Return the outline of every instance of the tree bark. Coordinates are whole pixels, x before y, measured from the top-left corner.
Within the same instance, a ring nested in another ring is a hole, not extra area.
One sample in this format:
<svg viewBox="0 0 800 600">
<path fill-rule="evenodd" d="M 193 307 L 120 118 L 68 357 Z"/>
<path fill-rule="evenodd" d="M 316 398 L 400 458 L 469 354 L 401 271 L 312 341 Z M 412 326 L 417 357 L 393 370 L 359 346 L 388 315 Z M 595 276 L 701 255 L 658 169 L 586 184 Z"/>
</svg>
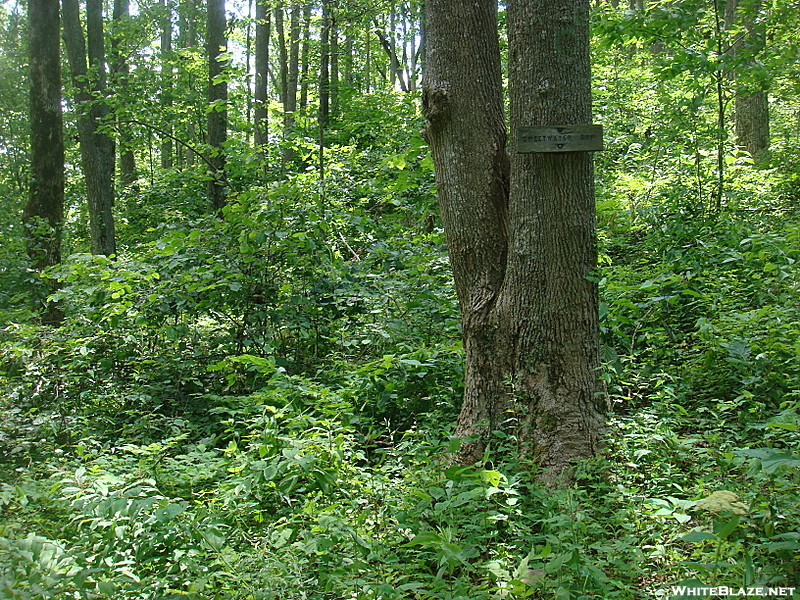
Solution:
<svg viewBox="0 0 800 600">
<path fill-rule="evenodd" d="M 171 111 L 173 100 L 173 85 L 174 87 L 172 60 L 172 6 L 170 0 L 161 0 L 162 18 L 161 26 L 160 47 L 161 70 L 160 85 L 161 104 L 167 114 Z M 164 137 L 161 142 L 161 168 L 166 169 L 173 167 L 173 140 L 169 137 Z M 168 120 L 164 126 L 168 135 L 173 132 Z"/>
<path fill-rule="evenodd" d="M 130 15 L 129 0 L 114 0 L 113 17 L 114 32 L 112 38 L 112 52 L 114 63 L 112 84 L 114 90 L 117 94 L 127 86 L 130 70 L 126 55 L 121 46 L 123 42 L 122 37 L 123 28 Z M 133 146 L 133 137 L 128 126 L 119 124 L 118 158 L 119 162 L 120 183 L 124 188 L 133 185 L 136 180 L 136 164 Z"/>
<path fill-rule="evenodd" d="M 265 165 L 268 155 L 267 151 L 268 135 L 268 94 L 270 19 L 270 14 L 266 4 L 266 0 L 256 0 L 255 55 L 254 119 L 254 135 L 255 143 Z"/>
<path fill-rule="evenodd" d="M 428 58 L 423 91 L 423 108 L 426 124 L 423 134 L 431 147 L 435 166 L 439 202 L 462 320 L 462 333 L 466 365 L 464 398 L 456 430 L 458 437 L 474 436 L 475 440 L 464 442 L 456 459 L 462 463 L 474 462 L 480 458 L 492 432 L 502 428 L 511 396 L 502 376 L 509 371 L 508 349 L 504 346 L 500 323 L 494 310 L 505 277 L 507 250 L 507 185 L 509 172 L 503 107 L 500 53 L 497 32 L 497 4 L 492 0 L 479 0 L 462 5 L 455 11 L 450 0 L 429 0 L 427 4 Z"/>
<path fill-rule="evenodd" d="M 308 104 L 309 72 L 309 57 L 311 30 L 310 25 L 311 19 L 312 5 L 310 2 L 304 5 L 303 14 L 303 39 L 301 47 L 300 70 L 300 95 L 299 106 L 301 110 L 306 109 Z"/>
<path fill-rule="evenodd" d="M 521 425 L 519 436 L 525 454 L 544 468 L 549 477 L 559 478 L 575 460 L 592 456 L 598 451 L 603 424 L 604 403 L 597 375 L 599 364 L 598 294 L 596 280 L 595 202 L 592 157 L 588 151 L 546 154 L 512 154 L 509 219 L 512 236 L 503 302 L 506 337 L 515 340 L 511 377 Z M 510 0 L 508 7 L 509 37 L 509 95 L 512 132 L 523 126 L 591 124 L 591 88 L 589 42 L 589 0 Z"/>
<path fill-rule="evenodd" d="M 725 11 L 726 28 L 731 28 L 738 21 L 745 27 L 746 35 L 734 43 L 730 51 L 731 55 L 739 57 L 743 61 L 732 74 L 736 90 L 734 98 L 734 124 L 737 144 L 749 154 L 757 164 L 767 157 L 770 144 L 770 125 L 768 91 L 768 82 L 762 78 L 752 77 L 752 73 L 758 73 L 757 63 L 766 46 L 766 23 L 759 18 L 762 8 L 760 0 L 744 5 L 738 0 L 728 0 Z"/>
<path fill-rule="evenodd" d="M 227 140 L 227 105 L 228 95 L 225 74 L 227 60 L 224 56 L 227 52 L 225 0 L 207 0 L 207 31 L 206 40 L 208 63 L 208 96 L 209 108 L 207 128 L 207 140 L 211 150 L 210 162 L 213 166 L 208 183 L 208 194 L 212 209 L 219 213 L 225 204 L 225 169 L 226 161 L 224 145 Z"/>
<path fill-rule="evenodd" d="M 284 134 L 284 143 L 282 155 L 282 163 L 285 168 L 294 161 L 294 151 L 291 141 L 294 135 L 295 119 L 297 109 L 298 91 L 300 45 L 301 26 L 300 19 L 302 10 L 300 5 L 296 5 L 291 9 L 289 40 L 289 50 L 284 111 L 284 120 L 283 124 Z"/>
<path fill-rule="evenodd" d="M 116 253 L 114 220 L 112 210 L 114 197 L 113 184 L 114 165 L 113 146 L 111 139 L 102 129 L 103 121 L 108 117 L 108 108 L 103 99 L 105 92 L 105 77 L 102 23 L 102 2 L 98 0 L 87 0 L 87 31 L 89 67 L 87 67 L 87 47 L 81 27 L 77 0 L 62 0 L 63 37 L 68 56 L 78 112 L 78 131 L 82 166 L 86 185 L 90 223 L 91 251 L 95 254 L 110 255 Z"/>
<path fill-rule="evenodd" d="M 22 219 L 26 238 L 26 249 L 34 269 L 40 272 L 61 262 L 61 238 L 64 216 L 64 154 L 59 34 L 59 5 L 57 0 L 28 0 L 29 38 L 28 44 L 30 89 L 29 101 L 31 132 L 31 163 L 29 197 L 23 211 Z M 47 297 L 56 289 L 56 282 L 50 279 L 41 289 L 38 285 L 32 290 L 35 306 L 45 323 L 58 324 L 63 316 L 57 304 L 47 301 Z"/>
<path fill-rule="evenodd" d="M 426 122 L 425 134 L 433 152 L 440 205 L 461 313 L 466 366 L 464 399 L 455 434 L 465 439 L 455 459 L 464 464 L 481 460 L 494 431 L 503 431 L 517 441 L 519 458 L 538 464 L 543 481 L 553 486 L 568 482 L 573 462 L 597 453 L 603 424 L 603 404 L 597 377 L 598 353 L 597 287 L 592 281 L 596 262 L 592 158 L 588 152 L 553 154 L 513 154 L 510 163 L 506 151 L 496 5 L 492 0 L 480 0 L 453 10 L 448 0 L 430 0 L 427 4 L 427 46 L 423 106 Z M 513 132 L 520 126 L 587 124 L 591 119 L 588 37 L 588 0 L 510 0 L 508 7 L 509 47 L 509 94 Z"/>
<path fill-rule="evenodd" d="M 768 92 L 763 89 L 756 89 L 736 95 L 734 108 L 735 120 L 735 133 L 738 144 L 747 151 L 756 163 L 762 163 L 768 154 L 770 145 L 770 122 Z"/>
</svg>

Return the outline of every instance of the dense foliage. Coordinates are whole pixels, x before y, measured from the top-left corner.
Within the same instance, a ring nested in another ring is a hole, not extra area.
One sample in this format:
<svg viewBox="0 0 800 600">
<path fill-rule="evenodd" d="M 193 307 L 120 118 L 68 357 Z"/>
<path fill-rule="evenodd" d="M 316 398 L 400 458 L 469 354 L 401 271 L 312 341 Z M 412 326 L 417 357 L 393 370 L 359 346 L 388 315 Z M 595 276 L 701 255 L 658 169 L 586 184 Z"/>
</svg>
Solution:
<svg viewBox="0 0 800 600">
<path fill-rule="evenodd" d="M 18 17 L 3 5 L 0 99 L 0 204 L 0 597 L 11 600 L 344 599 L 632 598 L 677 597 L 671 585 L 800 586 L 800 275 L 800 176 L 796 81 L 773 64 L 771 155 L 757 166 L 728 139 L 724 140 L 725 183 L 721 210 L 713 210 L 718 135 L 700 29 L 675 60 L 682 68 L 665 69 L 666 52 L 649 61 L 642 47 L 669 16 L 658 12 L 641 21 L 624 12 L 596 14 L 595 114 L 606 130 L 606 152 L 596 155 L 604 379 L 610 408 L 604 456 L 581 465 L 573 488 L 555 491 L 540 487 L 535 466 L 517 462 L 514 436 L 500 435 L 479 465 L 454 468 L 444 459 L 460 442 L 449 434 L 458 409 L 463 375 L 458 313 L 434 195 L 431 162 L 421 138 L 417 100 L 386 85 L 345 100 L 326 137 L 324 180 L 316 169 L 317 133 L 311 109 L 298 113 L 293 139 L 277 140 L 266 174 L 236 124 L 230 145 L 229 200 L 221 216 L 208 215 L 202 163 L 160 168 L 150 159 L 147 175 L 117 197 L 119 254 L 113 258 L 89 255 L 80 178 L 71 172 L 67 259 L 54 272 L 66 321 L 58 328 L 38 325 L 25 296 L 33 274 L 25 262 L 18 218 L 24 198 L 24 100 L 9 82 L 18 70 Z M 294 148 L 292 168 L 276 166 L 281 144 Z"/>
</svg>

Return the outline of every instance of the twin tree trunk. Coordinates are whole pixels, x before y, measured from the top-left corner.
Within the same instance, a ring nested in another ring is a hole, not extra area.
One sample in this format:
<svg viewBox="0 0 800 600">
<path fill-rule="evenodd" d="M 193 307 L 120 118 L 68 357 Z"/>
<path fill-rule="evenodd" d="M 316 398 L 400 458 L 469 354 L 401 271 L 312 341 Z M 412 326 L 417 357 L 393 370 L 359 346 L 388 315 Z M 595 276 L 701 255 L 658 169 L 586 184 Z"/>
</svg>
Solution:
<svg viewBox="0 0 800 600">
<path fill-rule="evenodd" d="M 496 430 L 515 436 L 520 457 L 539 465 L 550 484 L 568 481 L 570 464 L 597 453 L 603 426 L 604 400 L 598 376 L 598 332 L 593 168 L 590 153 L 532 154 L 508 154 L 502 95 L 502 80 L 495 0 L 479 0 L 454 7 L 451 0 L 429 0 L 427 7 L 427 48 L 424 93 L 425 133 L 433 152 L 441 212 L 461 311 L 466 363 L 464 399 L 455 434 L 466 439 L 456 459 L 463 464 L 479 461 Z M 589 7 L 587 0 L 510 0 L 508 7 L 509 47 L 509 94 L 512 132 L 521 126 L 590 124 Z"/>
</svg>

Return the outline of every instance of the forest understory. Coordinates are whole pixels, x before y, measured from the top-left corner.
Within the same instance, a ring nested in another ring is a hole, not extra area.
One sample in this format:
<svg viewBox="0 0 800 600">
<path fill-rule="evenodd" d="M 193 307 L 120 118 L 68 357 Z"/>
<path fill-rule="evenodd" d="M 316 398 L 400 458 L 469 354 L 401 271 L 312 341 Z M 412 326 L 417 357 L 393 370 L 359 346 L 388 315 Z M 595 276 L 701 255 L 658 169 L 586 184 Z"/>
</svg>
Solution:
<svg viewBox="0 0 800 600">
<path fill-rule="evenodd" d="M 496 432 L 481 461 L 463 467 L 447 461 L 463 442 L 452 435 L 463 392 L 464 362 L 459 315 L 427 146 L 418 133 L 423 125 L 418 94 L 386 79 L 339 89 L 340 103 L 321 139 L 312 104 L 292 115 L 292 137 L 283 137 L 283 104 L 271 98 L 269 148 L 255 151 L 244 118 L 244 91 L 231 97 L 241 114 L 228 125 L 225 207 L 209 215 L 206 166 L 175 151 L 173 165 L 158 162 L 165 141 L 154 128 L 135 130 L 137 177 L 116 190 L 116 254 L 92 254 L 84 182 L 78 174 L 77 144 L 69 136 L 63 261 L 44 275 L 58 282 L 53 297 L 65 319 L 58 325 L 42 325 L 31 308 L 30 292 L 41 280 L 26 257 L 20 214 L 26 196 L 22 98 L 9 87 L 0 100 L 10 105 L 0 148 L 0 568 L 2 600 L 287 600 L 680 599 L 704 595 L 800 596 L 800 171 L 796 67 L 764 59 L 774 73 L 770 90 L 771 148 L 755 160 L 737 145 L 733 129 L 720 136 L 715 76 L 700 57 L 708 41 L 699 30 L 665 61 L 631 19 L 594 17 L 594 114 L 605 130 L 605 151 L 595 153 L 600 302 L 601 377 L 609 402 L 602 454 L 576 465 L 571 486 L 552 490 L 541 484 L 535 464 L 521 458 L 513 425 Z M 198 103 L 186 53 L 187 77 L 176 89 L 164 119 Z M 10 41 L 0 62 L 1 86 L 18 70 Z M 779 28 L 773 42 L 795 50 L 793 32 Z M 175 115 L 174 139 L 198 133 Z M 12 18 L 1 10 L 5 37 L 12 39 Z M 696 14 L 687 1 L 674 8 Z M 143 98 L 140 113 L 155 113 Z"/>
</svg>

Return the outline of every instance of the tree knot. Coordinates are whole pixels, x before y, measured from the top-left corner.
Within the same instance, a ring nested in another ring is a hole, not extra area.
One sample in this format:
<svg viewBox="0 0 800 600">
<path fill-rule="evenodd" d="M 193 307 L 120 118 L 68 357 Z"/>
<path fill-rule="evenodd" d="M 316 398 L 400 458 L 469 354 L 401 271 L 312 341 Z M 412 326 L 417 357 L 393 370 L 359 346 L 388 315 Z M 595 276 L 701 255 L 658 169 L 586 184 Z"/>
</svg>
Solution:
<svg viewBox="0 0 800 600">
<path fill-rule="evenodd" d="M 422 102 L 423 114 L 425 117 L 425 125 L 421 133 L 422 137 L 430 143 L 429 136 L 438 128 L 439 128 L 449 115 L 450 109 L 448 94 L 445 88 L 441 87 L 435 88 L 426 88 L 423 93 Z"/>
</svg>

